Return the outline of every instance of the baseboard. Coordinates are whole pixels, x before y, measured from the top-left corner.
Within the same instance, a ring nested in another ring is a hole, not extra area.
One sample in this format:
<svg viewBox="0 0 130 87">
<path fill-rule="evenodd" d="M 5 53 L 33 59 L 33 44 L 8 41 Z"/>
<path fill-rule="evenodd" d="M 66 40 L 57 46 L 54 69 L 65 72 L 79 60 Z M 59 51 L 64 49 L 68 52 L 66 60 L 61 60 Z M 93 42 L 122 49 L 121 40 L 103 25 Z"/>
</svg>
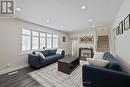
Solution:
<svg viewBox="0 0 130 87">
<path fill-rule="evenodd" d="M 16 70 L 30 66 L 27 64 L 24 65 L 22 65 L 15 67 L 3 70 L 0 71 L 0 75 L 2 75 Z"/>
</svg>

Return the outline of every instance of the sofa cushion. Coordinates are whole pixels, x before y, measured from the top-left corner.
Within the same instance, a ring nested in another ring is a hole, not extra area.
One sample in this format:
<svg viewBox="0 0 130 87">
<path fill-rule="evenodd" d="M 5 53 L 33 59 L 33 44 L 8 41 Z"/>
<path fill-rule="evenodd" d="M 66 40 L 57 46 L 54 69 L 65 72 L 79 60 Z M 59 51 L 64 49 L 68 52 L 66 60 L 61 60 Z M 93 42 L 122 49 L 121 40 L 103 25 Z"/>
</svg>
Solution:
<svg viewBox="0 0 130 87">
<path fill-rule="evenodd" d="M 103 59 L 105 59 L 106 61 L 107 58 L 112 57 L 114 57 L 110 55 L 112 54 L 110 52 L 106 52 L 105 54 L 104 52 Z"/>
<path fill-rule="evenodd" d="M 35 52 L 36 55 L 41 57 L 41 58 L 45 59 L 45 56 L 40 52 Z"/>
<path fill-rule="evenodd" d="M 54 49 L 52 50 L 48 50 L 48 54 L 50 54 L 48 56 L 52 55 L 56 55 L 56 51 L 58 50 Z"/>
<path fill-rule="evenodd" d="M 62 57 L 62 55 L 57 54 L 55 55 L 52 56 L 58 58 L 56 59 L 61 59 Z"/>
<path fill-rule="evenodd" d="M 50 61 L 56 61 L 61 58 L 63 57 L 60 55 L 53 55 L 51 56 L 47 56 L 45 60 L 45 61 L 49 62 Z"/>
<path fill-rule="evenodd" d="M 41 51 L 41 52 L 46 58 L 49 54 L 48 50 Z"/>
<path fill-rule="evenodd" d="M 110 61 L 109 62 L 107 66 L 106 67 L 106 68 L 118 71 L 122 71 L 122 70 L 119 64 L 116 59 L 115 59 L 111 53 L 108 52 L 104 54 L 103 59 Z"/>
<path fill-rule="evenodd" d="M 108 60 L 98 59 L 93 58 L 92 60 L 92 58 L 88 58 L 87 60 L 90 65 L 101 67 L 106 67 L 106 65 L 110 62 Z"/>
<path fill-rule="evenodd" d="M 108 63 L 108 66 L 106 68 L 118 71 L 122 71 L 121 67 L 120 66 L 117 62 L 118 61 L 116 61 L 112 59 L 107 60 L 111 62 Z"/>
<path fill-rule="evenodd" d="M 56 54 L 62 54 L 63 49 L 57 49 Z"/>
<path fill-rule="evenodd" d="M 46 59 L 58 59 L 62 57 L 63 56 L 57 54 L 55 55 L 47 56 Z"/>
</svg>

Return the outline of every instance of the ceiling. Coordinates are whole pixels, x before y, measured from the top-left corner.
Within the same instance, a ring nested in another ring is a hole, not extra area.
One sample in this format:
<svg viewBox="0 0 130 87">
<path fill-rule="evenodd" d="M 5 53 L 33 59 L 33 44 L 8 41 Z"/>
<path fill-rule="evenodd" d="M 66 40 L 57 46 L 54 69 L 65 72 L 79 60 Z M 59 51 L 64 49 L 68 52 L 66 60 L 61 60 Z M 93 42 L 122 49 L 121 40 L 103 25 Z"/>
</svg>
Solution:
<svg viewBox="0 0 130 87">
<path fill-rule="evenodd" d="M 15 13 L 16 18 L 17 18 L 32 22 L 33 23 L 39 24 L 47 27 L 62 31 L 67 32 L 76 32 L 80 31 L 89 30 L 95 28 L 94 26 L 111 26 L 111 25 L 119 10 L 124 0 L 15 0 L 16 2 L 16 8 L 20 8 L 22 10 L 20 11 L 16 11 L 16 15 Z M 86 6 L 86 8 L 85 10 L 81 10 L 81 6 Z M 87 21 L 92 18 L 92 22 Z"/>
</svg>

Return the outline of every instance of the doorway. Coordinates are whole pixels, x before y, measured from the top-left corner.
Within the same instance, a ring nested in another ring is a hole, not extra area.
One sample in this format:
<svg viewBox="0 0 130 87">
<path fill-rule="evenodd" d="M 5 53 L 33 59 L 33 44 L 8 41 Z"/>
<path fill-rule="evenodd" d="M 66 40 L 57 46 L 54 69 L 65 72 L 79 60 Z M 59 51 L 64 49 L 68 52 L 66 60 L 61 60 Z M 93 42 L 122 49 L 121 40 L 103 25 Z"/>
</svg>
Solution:
<svg viewBox="0 0 130 87">
<path fill-rule="evenodd" d="M 73 39 L 72 42 L 72 56 L 78 56 L 77 53 L 77 39 Z"/>
</svg>

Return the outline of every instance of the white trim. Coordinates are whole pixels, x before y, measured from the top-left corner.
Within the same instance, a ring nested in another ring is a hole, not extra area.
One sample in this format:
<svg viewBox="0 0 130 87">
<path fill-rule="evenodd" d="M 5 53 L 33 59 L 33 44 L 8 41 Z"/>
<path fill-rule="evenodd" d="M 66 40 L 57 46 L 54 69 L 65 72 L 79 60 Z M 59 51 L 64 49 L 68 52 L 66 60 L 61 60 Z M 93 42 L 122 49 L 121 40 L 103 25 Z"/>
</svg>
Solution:
<svg viewBox="0 0 130 87">
<path fill-rule="evenodd" d="M 23 53 L 27 54 L 25 53 L 31 51 L 35 51 L 36 50 L 34 49 L 32 49 L 32 38 L 35 37 L 39 38 L 38 39 L 38 49 L 36 49 L 37 50 L 39 50 L 40 49 L 41 51 L 40 46 L 40 38 L 45 38 L 45 46 L 47 49 L 47 39 L 50 38 L 51 40 L 51 48 L 53 48 L 53 35 L 57 35 L 58 36 L 57 40 L 58 38 L 58 48 L 59 46 L 59 34 L 57 33 L 51 33 L 40 31 L 30 29 L 22 27 L 20 34 L 21 32 L 21 37 L 20 35 L 21 38 L 20 43 L 20 47 L 21 53 L 25 54 Z M 30 36 L 30 50 L 28 50 L 22 51 L 22 36 Z M 31 32 L 31 34 L 30 35 L 22 34 L 22 31 L 23 29 L 28 30 Z M 39 35 L 38 36 L 34 36 L 32 35 L 32 32 L 38 32 Z M 45 35 L 45 37 L 40 37 L 40 33 L 44 33 Z M 47 34 L 50 34 L 51 36 L 52 37 L 47 37 Z M 56 39 L 56 38 L 55 37 L 55 39 Z M 20 53 L 20 55 L 21 55 L 21 54 Z"/>
<path fill-rule="evenodd" d="M 24 68 L 30 66 L 27 64 L 23 65 L 22 65 L 14 67 L 8 69 L 2 70 L 0 71 L 0 75 L 8 73 L 19 69 Z"/>
</svg>

